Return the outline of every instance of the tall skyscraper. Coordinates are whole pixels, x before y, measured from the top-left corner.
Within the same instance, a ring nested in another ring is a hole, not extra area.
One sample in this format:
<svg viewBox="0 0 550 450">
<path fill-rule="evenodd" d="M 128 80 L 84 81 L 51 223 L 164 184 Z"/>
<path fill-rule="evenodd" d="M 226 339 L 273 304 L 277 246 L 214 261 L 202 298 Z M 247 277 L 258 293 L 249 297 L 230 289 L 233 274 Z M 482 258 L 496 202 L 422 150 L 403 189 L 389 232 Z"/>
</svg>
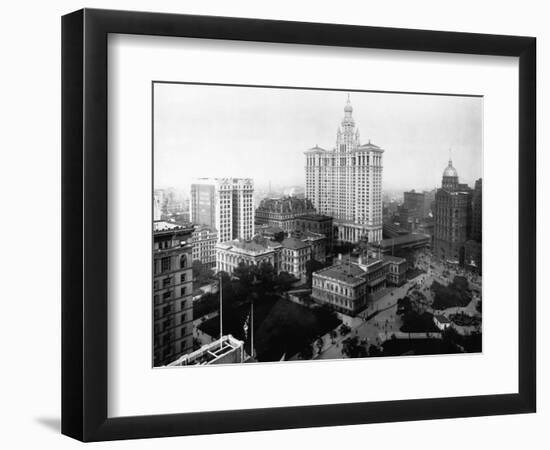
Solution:
<svg viewBox="0 0 550 450">
<path fill-rule="evenodd" d="M 190 217 L 191 222 L 197 225 L 205 225 L 216 229 L 218 236 L 218 242 L 224 242 L 234 239 L 250 240 L 253 236 L 254 214 L 253 183 L 252 179 L 238 178 L 202 178 L 194 181 L 191 186 Z"/>
<path fill-rule="evenodd" d="M 464 245 L 470 235 L 471 215 L 471 205 L 472 191 L 466 184 L 459 184 L 458 174 L 450 159 L 444 171 L 442 179 L 442 187 L 437 191 L 435 199 L 434 224 L 433 246 L 434 254 L 438 257 L 452 263 L 464 263 Z"/>
<path fill-rule="evenodd" d="M 354 243 L 366 238 L 370 243 L 382 240 L 382 161 L 383 149 L 371 143 L 361 144 L 359 131 L 352 116 L 353 109 L 348 95 L 347 103 L 344 109 L 344 118 L 337 130 L 336 145 L 331 151 L 316 146 L 306 151 L 306 197 L 311 200 L 318 213 L 333 217 L 337 233 L 334 238 L 340 241 Z"/>
</svg>

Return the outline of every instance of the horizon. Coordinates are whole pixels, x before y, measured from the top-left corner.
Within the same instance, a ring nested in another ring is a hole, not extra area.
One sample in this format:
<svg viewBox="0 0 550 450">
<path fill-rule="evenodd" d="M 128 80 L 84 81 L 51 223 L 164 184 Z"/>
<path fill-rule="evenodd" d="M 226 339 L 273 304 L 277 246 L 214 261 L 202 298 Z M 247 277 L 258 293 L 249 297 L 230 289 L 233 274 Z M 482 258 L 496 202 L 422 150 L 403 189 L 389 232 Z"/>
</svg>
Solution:
<svg viewBox="0 0 550 450">
<path fill-rule="evenodd" d="M 179 190 L 189 190 L 193 177 L 216 177 L 253 178 L 255 188 L 280 187 L 305 186 L 305 150 L 317 145 L 329 150 L 334 147 L 337 129 L 344 115 L 347 93 L 343 91 L 156 83 L 154 89 L 154 189 L 173 187 Z M 483 99 L 479 97 L 349 91 L 356 127 L 360 130 L 362 143 L 369 140 L 384 149 L 383 191 L 405 192 L 414 189 L 420 192 L 440 187 L 442 174 L 450 156 L 459 176 L 459 181 L 473 187 L 475 180 L 482 177 L 482 119 Z M 402 167 L 411 168 L 403 172 Z"/>
</svg>

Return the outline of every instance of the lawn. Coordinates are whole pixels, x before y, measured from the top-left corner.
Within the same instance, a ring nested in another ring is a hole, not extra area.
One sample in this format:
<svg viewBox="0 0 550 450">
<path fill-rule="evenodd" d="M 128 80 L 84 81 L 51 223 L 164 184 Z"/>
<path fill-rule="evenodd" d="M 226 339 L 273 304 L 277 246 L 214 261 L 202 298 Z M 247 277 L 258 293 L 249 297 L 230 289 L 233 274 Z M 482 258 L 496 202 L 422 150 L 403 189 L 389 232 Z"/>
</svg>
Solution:
<svg viewBox="0 0 550 450">
<path fill-rule="evenodd" d="M 297 353 L 307 345 L 336 327 L 342 322 L 332 313 L 322 308 L 311 309 L 286 300 L 274 294 L 265 294 L 255 300 L 254 307 L 254 344 L 257 360 L 262 361 L 279 361 L 284 354 L 289 357 Z M 250 312 L 250 305 L 246 304 L 238 307 L 223 315 L 223 334 L 232 334 L 236 339 L 245 340 L 245 347 L 249 352 L 250 346 L 250 334 L 245 338 L 243 326 Z M 211 336 L 219 336 L 219 317 L 206 321 L 198 327 Z"/>
</svg>

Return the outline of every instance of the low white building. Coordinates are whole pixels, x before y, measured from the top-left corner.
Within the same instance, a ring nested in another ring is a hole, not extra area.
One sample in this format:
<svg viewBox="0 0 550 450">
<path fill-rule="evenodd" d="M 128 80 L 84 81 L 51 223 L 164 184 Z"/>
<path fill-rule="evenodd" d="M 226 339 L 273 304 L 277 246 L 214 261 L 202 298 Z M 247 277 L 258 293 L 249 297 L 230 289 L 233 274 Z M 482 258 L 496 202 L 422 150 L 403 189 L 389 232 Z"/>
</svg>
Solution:
<svg viewBox="0 0 550 450">
<path fill-rule="evenodd" d="M 445 330 L 451 326 L 451 321 L 446 317 L 440 314 L 438 315 L 434 315 L 433 318 L 434 323 L 438 329 L 442 331 Z"/>
<path fill-rule="evenodd" d="M 240 363 L 245 362 L 248 358 L 244 351 L 244 342 L 234 338 L 232 335 L 225 335 L 219 339 L 203 346 L 199 349 L 193 352 L 179 358 L 168 365 L 170 367 L 197 365 L 228 364 L 233 363 Z"/>
<path fill-rule="evenodd" d="M 216 244 L 216 271 L 224 271 L 230 274 L 242 263 L 249 265 L 259 265 L 263 263 L 270 263 L 278 273 L 280 269 L 280 252 L 281 244 L 276 242 L 268 241 L 264 243 L 259 243 L 252 241 L 234 240 Z"/>
</svg>

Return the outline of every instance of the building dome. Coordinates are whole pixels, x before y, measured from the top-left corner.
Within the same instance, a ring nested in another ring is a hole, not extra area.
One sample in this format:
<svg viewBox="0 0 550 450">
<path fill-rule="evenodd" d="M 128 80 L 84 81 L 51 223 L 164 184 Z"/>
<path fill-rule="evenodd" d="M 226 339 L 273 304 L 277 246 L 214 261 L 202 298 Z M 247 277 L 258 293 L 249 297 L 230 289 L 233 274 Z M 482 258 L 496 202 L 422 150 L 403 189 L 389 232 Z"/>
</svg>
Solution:
<svg viewBox="0 0 550 450">
<path fill-rule="evenodd" d="M 443 175 L 443 177 L 458 177 L 458 174 L 456 170 L 453 166 L 452 164 L 452 160 L 449 160 L 448 165 L 445 169 Z"/>
</svg>

